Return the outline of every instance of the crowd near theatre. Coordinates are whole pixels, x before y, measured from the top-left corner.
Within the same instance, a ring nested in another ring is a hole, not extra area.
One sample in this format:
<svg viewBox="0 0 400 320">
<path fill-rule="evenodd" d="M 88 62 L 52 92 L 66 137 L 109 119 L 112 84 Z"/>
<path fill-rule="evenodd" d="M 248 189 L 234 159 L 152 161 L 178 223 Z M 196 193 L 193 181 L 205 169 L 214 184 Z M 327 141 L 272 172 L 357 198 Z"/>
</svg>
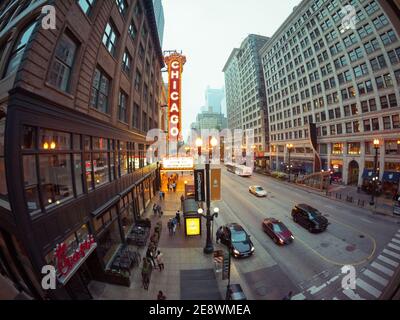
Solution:
<svg viewBox="0 0 400 320">
<path fill-rule="evenodd" d="M 143 213 L 160 187 L 160 165 L 145 157 L 151 142 L 145 141 L 148 129 L 160 127 L 161 70 L 164 64 L 152 1 L 134 0 L 99 1 L 93 0 L 51 2 L 57 11 L 57 29 L 50 32 L 41 28 L 39 17 L 43 5 L 49 1 L 0 1 L 0 3 L 0 81 L 0 277 L 4 277 L 26 295 L 38 299 L 87 299 L 92 297 L 87 285 L 92 279 L 119 284 L 129 285 L 129 270 L 121 270 L 113 268 L 113 261 L 126 253 L 127 239 L 132 228 L 142 221 Z M 57 289 L 46 291 L 41 288 L 42 270 L 43 265 L 53 265 L 57 271 Z"/>
</svg>

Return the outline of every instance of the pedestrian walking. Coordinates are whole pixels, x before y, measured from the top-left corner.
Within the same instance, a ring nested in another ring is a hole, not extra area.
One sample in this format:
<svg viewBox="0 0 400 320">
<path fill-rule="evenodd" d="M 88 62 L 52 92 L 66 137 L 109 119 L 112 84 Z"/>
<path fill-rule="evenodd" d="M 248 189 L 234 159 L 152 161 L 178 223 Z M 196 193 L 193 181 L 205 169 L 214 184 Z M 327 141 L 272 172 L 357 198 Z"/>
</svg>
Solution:
<svg viewBox="0 0 400 320">
<path fill-rule="evenodd" d="M 281 300 L 291 300 L 292 296 L 293 296 L 293 292 L 291 291 Z"/>
<path fill-rule="evenodd" d="M 161 209 L 160 211 L 159 215 L 160 213 L 160 219 L 162 217 L 164 213 L 163 212 Z"/>
<path fill-rule="evenodd" d="M 160 290 L 157 296 L 157 300 L 166 300 L 166 297 L 162 291 Z"/>
<path fill-rule="evenodd" d="M 173 186 L 173 191 L 176 192 L 176 184 L 174 181 Z"/>
<path fill-rule="evenodd" d="M 156 257 L 156 261 L 158 265 L 158 267 L 161 273 L 162 270 L 164 270 L 163 253 L 159 252 L 161 251 L 159 250 L 158 249 Z"/>
<path fill-rule="evenodd" d="M 147 257 L 148 261 L 150 261 L 152 267 L 155 268 L 156 268 L 156 263 L 154 257 L 153 251 L 152 248 L 148 247 L 146 254 L 146 259 Z"/>
<path fill-rule="evenodd" d="M 176 217 L 172 219 L 172 224 L 173 232 L 174 236 L 176 232 L 177 223 Z"/>
<path fill-rule="evenodd" d="M 180 211 L 179 209 L 176 213 L 176 216 L 175 217 L 178 225 L 180 226 Z"/>
<path fill-rule="evenodd" d="M 159 193 L 159 197 L 161 202 L 163 199 L 163 193 L 160 189 Z"/>
<path fill-rule="evenodd" d="M 185 198 L 186 197 L 182 194 L 180 198 L 182 204 L 184 202 Z"/>
<path fill-rule="evenodd" d="M 159 216 L 162 209 L 160 205 L 157 205 L 157 212 Z"/>
<path fill-rule="evenodd" d="M 166 192 L 162 191 L 162 199 L 165 200 L 165 193 Z"/>
<path fill-rule="evenodd" d="M 169 235 L 172 235 L 173 231 L 172 219 L 169 219 L 168 223 L 167 224 L 168 229 L 169 231 Z"/>
<path fill-rule="evenodd" d="M 158 204 L 154 203 L 153 208 L 153 213 L 155 217 L 157 213 L 157 205 Z"/>
<path fill-rule="evenodd" d="M 150 263 L 147 258 L 144 257 L 143 259 L 142 272 L 142 280 L 143 288 L 146 290 L 148 290 L 150 280 L 149 273 L 150 275 L 150 270 L 151 266 Z"/>
</svg>

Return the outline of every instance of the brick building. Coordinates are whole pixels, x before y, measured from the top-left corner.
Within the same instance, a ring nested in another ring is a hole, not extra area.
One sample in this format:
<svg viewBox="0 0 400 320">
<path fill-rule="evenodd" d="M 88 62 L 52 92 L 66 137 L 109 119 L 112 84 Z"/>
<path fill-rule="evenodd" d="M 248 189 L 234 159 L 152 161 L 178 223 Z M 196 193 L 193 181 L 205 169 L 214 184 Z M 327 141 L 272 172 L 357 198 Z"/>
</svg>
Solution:
<svg viewBox="0 0 400 320">
<path fill-rule="evenodd" d="M 121 270 L 115 269 L 112 262 L 116 254 L 126 242 L 130 229 L 140 218 L 159 186 L 159 167 L 144 157 L 149 144 L 146 140 L 146 131 L 159 126 L 163 60 L 152 1 L 142 0 L 7 0 L 0 3 L 0 227 L 0 273 L 11 280 L 17 289 L 39 299 L 47 295 L 56 299 L 86 299 L 92 297 L 86 286 L 91 279 L 125 284 L 130 278 Z M 54 250 L 59 243 L 66 243 L 67 254 L 74 252 L 88 235 L 93 235 L 96 245 L 67 272 L 55 291 L 44 293 L 40 286 L 42 265 L 55 265 Z M 44 29 L 41 21 L 49 12 L 41 13 L 44 5 L 53 5 L 56 16 L 56 30 Z"/>
</svg>

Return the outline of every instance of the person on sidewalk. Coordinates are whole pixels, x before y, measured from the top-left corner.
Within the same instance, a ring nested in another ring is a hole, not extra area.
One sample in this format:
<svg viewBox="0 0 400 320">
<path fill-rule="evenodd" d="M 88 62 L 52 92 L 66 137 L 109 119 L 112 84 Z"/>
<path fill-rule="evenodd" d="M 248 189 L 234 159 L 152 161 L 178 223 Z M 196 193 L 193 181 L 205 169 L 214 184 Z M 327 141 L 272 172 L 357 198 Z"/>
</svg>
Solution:
<svg viewBox="0 0 400 320">
<path fill-rule="evenodd" d="M 157 300 L 166 300 L 166 297 L 162 291 L 160 290 L 157 296 Z"/>
<path fill-rule="evenodd" d="M 163 194 L 162 190 L 159 191 L 159 196 L 161 202 L 163 199 Z"/>
<path fill-rule="evenodd" d="M 175 217 L 178 225 L 180 226 L 180 211 L 179 209 L 176 213 L 176 216 Z"/>
<path fill-rule="evenodd" d="M 173 230 L 173 234 L 174 236 L 176 232 L 177 222 L 176 217 L 172 219 L 172 226 Z"/>
<path fill-rule="evenodd" d="M 166 192 L 162 191 L 162 197 L 164 201 L 165 199 L 165 193 Z"/>
<path fill-rule="evenodd" d="M 154 203 L 153 208 L 153 213 L 155 217 L 157 213 L 157 205 L 158 204 Z"/>
<path fill-rule="evenodd" d="M 157 212 L 160 217 L 160 213 L 162 209 L 160 205 L 157 205 Z"/>
<path fill-rule="evenodd" d="M 182 194 L 180 198 L 182 205 L 185 199 L 185 196 Z"/>
<path fill-rule="evenodd" d="M 156 259 L 160 273 L 163 269 L 164 270 L 163 253 L 160 252 L 160 250 L 157 251 Z"/>
<path fill-rule="evenodd" d="M 293 296 L 293 292 L 291 291 L 281 300 L 291 300 L 292 296 Z"/>
<path fill-rule="evenodd" d="M 176 192 L 176 185 L 175 181 L 172 185 L 173 189 L 173 192 Z"/>
<path fill-rule="evenodd" d="M 160 210 L 159 213 L 159 217 L 162 218 L 163 214 L 164 214 L 162 210 Z"/>
<path fill-rule="evenodd" d="M 173 230 L 172 219 L 169 219 L 168 223 L 167 224 L 168 229 L 169 231 L 169 235 L 172 235 L 173 234 Z"/>
<path fill-rule="evenodd" d="M 154 259 L 153 249 L 149 246 L 146 253 L 146 258 L 151 262 L 151 266 L 154 268 L 156 268 L 156 263 Z"/>
<path fill-rule="evenodd" d="M 143 259 L 142 272 L 142 280 L 143 288 L 146 290 L 148 290 L 150 280 L 149 273 L 150 275 L 150 270 L 151 266 L 150 263 L 147 258 L 144 257 Z"/>
</svg>

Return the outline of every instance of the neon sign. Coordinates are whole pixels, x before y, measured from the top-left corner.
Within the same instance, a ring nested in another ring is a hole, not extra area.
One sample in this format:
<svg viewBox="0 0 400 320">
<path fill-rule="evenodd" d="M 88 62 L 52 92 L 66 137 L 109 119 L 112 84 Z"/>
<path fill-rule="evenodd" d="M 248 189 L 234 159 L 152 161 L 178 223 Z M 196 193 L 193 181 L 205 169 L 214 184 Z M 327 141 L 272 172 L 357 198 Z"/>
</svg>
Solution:
<svg viewBox="0 0 400 320">
<path fill-rule="evenodd" d="M 181 127 L 182 129 L 181 120 L 181 78 L 184 65 L 186 61 L 186 57 L 177 53 L 174 53 L 164 59 L 168 67 L 168 134 L 170 140 L 179 140 L 181 136 Z"/>
</svg>

